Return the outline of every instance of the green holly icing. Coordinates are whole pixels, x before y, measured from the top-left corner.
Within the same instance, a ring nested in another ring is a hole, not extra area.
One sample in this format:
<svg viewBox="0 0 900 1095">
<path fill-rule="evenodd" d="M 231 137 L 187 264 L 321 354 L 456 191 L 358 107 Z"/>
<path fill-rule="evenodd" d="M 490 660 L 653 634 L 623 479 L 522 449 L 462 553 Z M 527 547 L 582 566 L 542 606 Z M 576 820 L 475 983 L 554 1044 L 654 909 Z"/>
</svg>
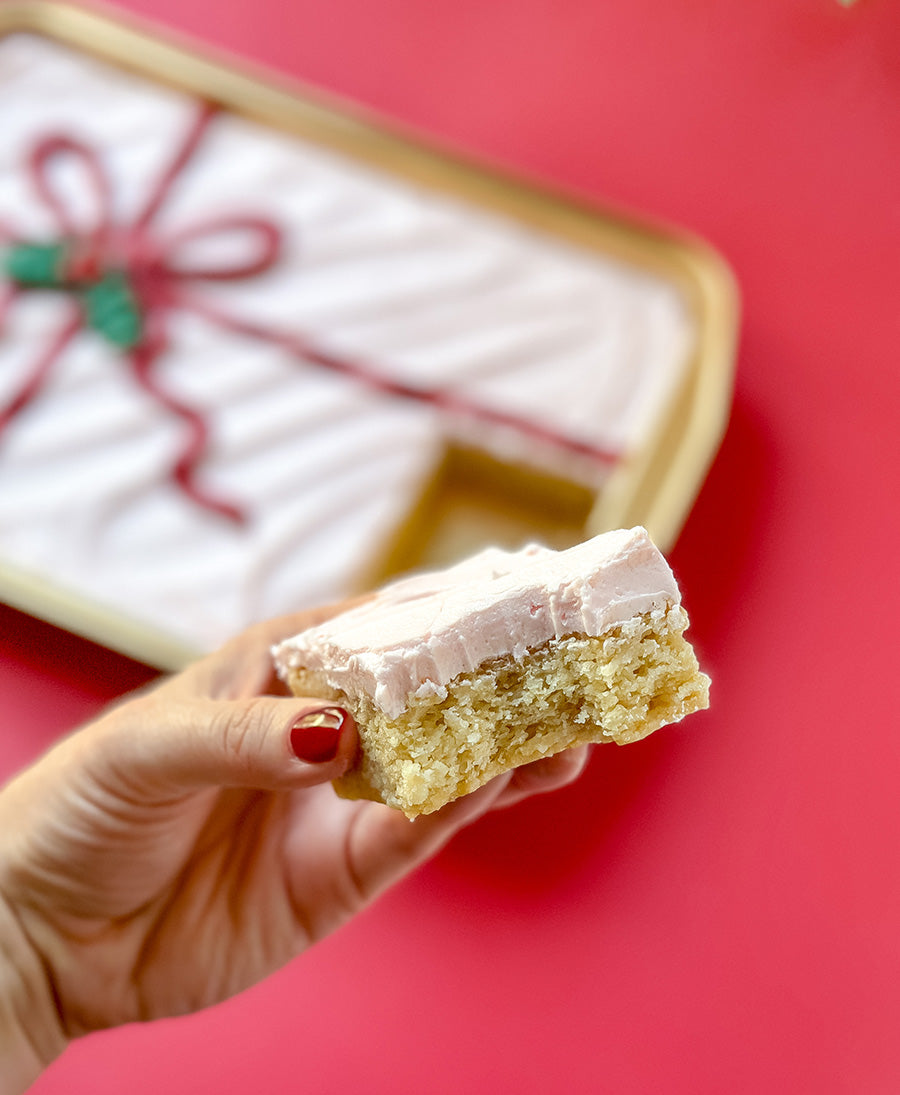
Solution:
<svg viewBox="0 0 900 1095">
<path fill-rule="evenodd" d="M 78 293 L 83 305 L 86 326 L 96 331 L 120 349 L 131 349 L 140 342 L 143 332 L 142 318 L 136 297 L 127 277 L 123 272 L 114 270 L 105 272 L 100 279 L 88 285 L 73 283 L 66 275 L 67 251 L 64 243 L 24 243 L 11 246 L 4 257 L 4 269 L 7 279 L 20 288 L 66 289 Z"/>
<path fill-rule="evenodd" d="M 126 276 L 118 270 L 106 273 L 102 279 L 82 292 L 86 325 L 101 334 L 120 349 L 130 349 L 138 343 L 142 336 L 142 319 L 136 298 Z"/>
<path fill-rule="evenodd" d="M 65 258 L 65 246 L 59 243 L 45 244 L 26 243 L 12 246 L 5 257 L 5 274 L 15 284 L 24 288 L 64 288 L 63 274 Z"/>
</svg>

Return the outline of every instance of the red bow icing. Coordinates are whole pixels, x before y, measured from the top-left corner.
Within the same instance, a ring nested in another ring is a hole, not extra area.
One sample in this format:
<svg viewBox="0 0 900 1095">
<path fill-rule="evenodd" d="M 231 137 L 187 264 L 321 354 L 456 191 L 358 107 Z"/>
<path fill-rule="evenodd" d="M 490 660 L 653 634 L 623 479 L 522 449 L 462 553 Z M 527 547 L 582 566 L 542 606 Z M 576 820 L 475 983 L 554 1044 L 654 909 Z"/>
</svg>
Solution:
<svg viewBox="0 0 900 1095">
<path fill-rule="evenodd" d="M 170 472 L 177 486 L 199 505 L 241 523 L 243 511 L 198 486 L 195 473 L 207 447 L 208 427 L 200 414 L 160 386 L 153 367 L 167 344 L 167 315 L 172 309 L 190 307 L 182 289 L 187 282 L 251 277 L 273 266 L 281 244 L 278 227 L 264 218 L 249 216 L 223 216 L 193 225 L 165 239 L 153 234 L 152 223 L 215 114 L 214 108 L 205 104 L 198 112 L 175 155 L 151 191 L 143 209 L 131 224 L 115 225 L 111 217 L 112 187 L 97 153 L 83 142 L 64 135 L 49 135 L 35 144 L 28 161 L 29 173 L 37 195 L 53 215 L 59 233 L 53 243 L 14 242 L 6 257 L 6 272 L 11 283 L 0 308 L 1 316 L 20 292 L 30 287 L 62 289 L 72 293 L 72 313 L 35 363 L 23 386 L 0 412 L 0 431 L 39 394 L 52 368 L 72 338 L 85 326 L 99 332 L 128 356 L 136 382 L 186 425 L 187 439 Z M 240 232 L 252 237 L 254 253 L 244 262 L 205 268 L 178 265 L 178 254 L 183 245 Z M 81 162 L 96 208 L 96 222 L 88 228 L 79 227 L 53 184 L 52 167 L 66 157 Z"/>
<path fill-rule="evenodd" d="M 446 389 L 423 389 L 392 378 L 365 363 L 337 357 L 302 336 L 273 330 L 229 314 L 190 291 L 191 283 L 249 278 L 270 269 L 278 258 L 282 233 L 272 221 L 258 216 L 224 215 L 194 224 L 164 238 L 152 232 L 152 224 L 178 178 L 194 154 L 217 109 L 203 103 L 170 162 L 152 188 L 142 211 L 130 225 L 112 223 L 112 186 L 95 149 L 66 135 L 49 135 L 36 144 L 28 160 L 28 171 L 37 195 L 54 217 L 59 234 L 50 244 L 11 239 L 5 265 L 9 284 L 0 304 L 0 324 L 16 296 L 29 288 L 59 289 L 71 294 L 72 312 L 32 366 L 29 376 L 5 407 L 0 407 L 0 432 L 39 395 L 57 359 L 83 327 L 98 332 L 128 357 L 135 381 L 184 424 L 188 437 L 169 473 L 176 486 L 198 505 L 240 524 L 245 520 L 243 510 L 198 485 L 195 473 L 206 452 L 209 430 L 202 415 L 159 385 L 153 366 L 168 346 L 167 317 L 174 310 L 188 310 L 225 329 L 278 345 L 307 362 L 355 379 L 383 393 L 428 404 L 448 413 L 500 426 L 603 463 L 613 463 L 619 454 L 563 435 L 538 423 L 473 403 Z M 80 229 L 52 184 L 51 165 L 67 156 L 81 162 L 97 208 L 96 224 Z M 250 257 L 241 262 L 209 266 L 178 264 L 178 252 L 187 245 L 242 233 L 251 239 Z"/>
</svg>

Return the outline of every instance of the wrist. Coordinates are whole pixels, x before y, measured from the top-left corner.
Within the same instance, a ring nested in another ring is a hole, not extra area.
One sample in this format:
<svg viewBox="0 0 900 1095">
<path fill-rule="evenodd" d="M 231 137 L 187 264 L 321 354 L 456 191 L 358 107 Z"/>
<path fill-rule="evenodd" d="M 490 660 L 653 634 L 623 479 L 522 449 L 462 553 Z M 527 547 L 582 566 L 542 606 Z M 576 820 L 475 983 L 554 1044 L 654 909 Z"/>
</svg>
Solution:
<svg viewBox="0 0 900 1095">
<path fill-rule="evenodd" d="M 67 1040 L 62 1030 L 51 985 L 44 967 L 11 907 L 0 892 L 0 1095 L 21 1095 L 65 1048 Z"/>
</svg>

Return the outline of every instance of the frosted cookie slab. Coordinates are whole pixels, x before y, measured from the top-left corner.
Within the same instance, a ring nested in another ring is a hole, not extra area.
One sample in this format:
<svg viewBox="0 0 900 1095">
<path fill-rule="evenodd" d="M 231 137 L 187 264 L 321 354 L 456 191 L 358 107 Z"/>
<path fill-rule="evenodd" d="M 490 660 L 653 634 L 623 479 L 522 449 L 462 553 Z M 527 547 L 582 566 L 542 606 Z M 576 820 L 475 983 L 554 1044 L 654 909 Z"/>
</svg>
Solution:
<svg viewBox="0 0 900 1095">
<path fill-rule="evenodd" d="M 346 597 L 398 573 L 444 566 L 489 543 L 571 545 L 607 528 L 645 524 L 664 548 L 674 542 L 727 421 L 737 315 L 733 283 L 725 265 L 704 244 L 544 192 L 436 151 L 313 91 L 179 46 L 132 24 L 59 2 L 0 5 L 0 255 L 6 276 L 0 289 L 0 598 L 160 666 L 173 669 L 256 619 Z M 135 326 L 104 310 L 127 287 L 137 291 L 141 338 L 126 346 L 120 336 Z M 45 269 L 63 243 L 62 266 Z M 246 234 L 223 232 L 241 221 Z"/>
<path fill-rule="evenodd" d="M 339 794 L 380 800 L 413 816 L 433 811 L 509 769 L 585 742 L 630 743 L 708 704 L 708 682 L 683 634 L 688 621 L 672 571 L 643 528 L 606 533 L 560 553 L 534 545 L 513 553 L 491 548 L 446 571 L 418 576 L 389 585 L 368 602 L 281 643 L 273 652 L 278 672 L 296 694 L 332 699 L 353 713 L 360 730 L 362 754 L 358 768 L 336 784 Z"/>
<path fill-rule="evenodd" d="M 190 294 L 164 315 L 167 346 L 154 365 L 150 391 L 127 356 L 92 329 L 75 333 L 29 405 L 7 416 L 0 437 L 0 564 L 38 589 L 42 582 L 79 604 L 171 641 L 178 653 L 153 660 L 176 665 L 187 654 L 211 648 L 256 619 L 342 597 L 369 584 L 373 562 L 402 532 L 456 443 L 474 447 L 487 458 L 559 476 L 596 496 L 615 467 L 635 467 L 696 360 L 699 335 L 693 298 L 666 275 L 445 191 L 374 166 L 348 152 L 243 117 L 237 108 L 216 111 L 151 221 L 151 242 L 167 256 L 191 265 L 173 242 L 220 215 L 266 216 L 282 236 L 278 261 L 262 273 L 230 281 L 189 279 Z M 69 135 L 95 154 L 109 184 L 110 251 L 100 256 L 103 270 L 122 262 L 115 241 L 141 214 L 197 118 L 198 99 L 178 87 L 179 71 L 200 95 L 210 80 L 186 60 L 164 67 L 170 86 L 29 33 L 0 40 L 0 227 L 15 239 L 52 244 L 61 229 L 29 174 L 34 148 L 49 135 Z M 65 292 L 23 290 L 4 314 L 0 356 L 0 414 L 14 406 L 52 339 L 70 321 L 72 301 Z M 187 415 L 172 410 L 185 407 L 205 422 L 207 441 L 193 474 L 197 488 L 243 512 L 243 524 L 231 523 L 178 488 L 171 475 L 190 435 Z M 349 363 L 363 362 L 394 387 L 394 394 L 329 369 L 282 338 L 296 338 Z M 85 42 L 121 40 L 98 17 L 72 14 L 66 26 L 89 20 Z M 76 176 L 72 196 L 78 226 L 92 199 Z M 155 47 L 113 48 L 135 65 Z M 403 398 L 400 389 L 442 394 L 436 402 Z M 193 256 L 196 264 L 234 262 L 230 254 Z M 583 518 L 560 543 L 586 536 Z M 618 466 L 592 458 L 600 449 L 616 455 Z M 221 72 L 210 95 L 233 86 Z M 476 529 L 467 543 L 479 545 L 492 537 Z M 84 624 L 105 641 L 114 629 Z M 452 411 L 477 406 L 491 418 Z M 41 611 L 36 594 L 25 606 Z"/>
</svg>

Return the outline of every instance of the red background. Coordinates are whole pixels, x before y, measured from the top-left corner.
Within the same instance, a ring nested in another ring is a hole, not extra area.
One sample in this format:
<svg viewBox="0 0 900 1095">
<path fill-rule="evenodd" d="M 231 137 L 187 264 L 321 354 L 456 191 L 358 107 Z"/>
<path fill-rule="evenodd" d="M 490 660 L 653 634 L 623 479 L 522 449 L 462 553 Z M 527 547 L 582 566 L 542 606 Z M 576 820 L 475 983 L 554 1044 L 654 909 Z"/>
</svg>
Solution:
<svg viewBox="0 0 900 1095">
<path fill-rule="evenodd" d="M 672 558 L 693 620 L 692 636 L 714 680 L 713 710 L 628 749 L 603 748 L 578 787 L 485 820 L 359 920 L 256 990 L 198 1017 L 97 1035 L 76 1045 L 36 1086 L 40 1095 L 278 1091 L 401 1093 L 501 1092 L 884 1093 L 900 1091 L 900 719 L 896 697 L 900 583 L 897 578 L 900 375 L 900 13 L 896 0 L 862 0 L 849 10 L 827 0 L 311 0 L 122 0 L 122 7 L 357 100 L 470 152 L 595 199 L 685 226 L 709 238 L 731 261 L 742 286 L 745 312 L 733 420 L 717 461 Z M 147 677 L 147 670 L 7 610 L 0 610 L 0 770 L 11 771 L 110 698 Z"/>
</svg>

